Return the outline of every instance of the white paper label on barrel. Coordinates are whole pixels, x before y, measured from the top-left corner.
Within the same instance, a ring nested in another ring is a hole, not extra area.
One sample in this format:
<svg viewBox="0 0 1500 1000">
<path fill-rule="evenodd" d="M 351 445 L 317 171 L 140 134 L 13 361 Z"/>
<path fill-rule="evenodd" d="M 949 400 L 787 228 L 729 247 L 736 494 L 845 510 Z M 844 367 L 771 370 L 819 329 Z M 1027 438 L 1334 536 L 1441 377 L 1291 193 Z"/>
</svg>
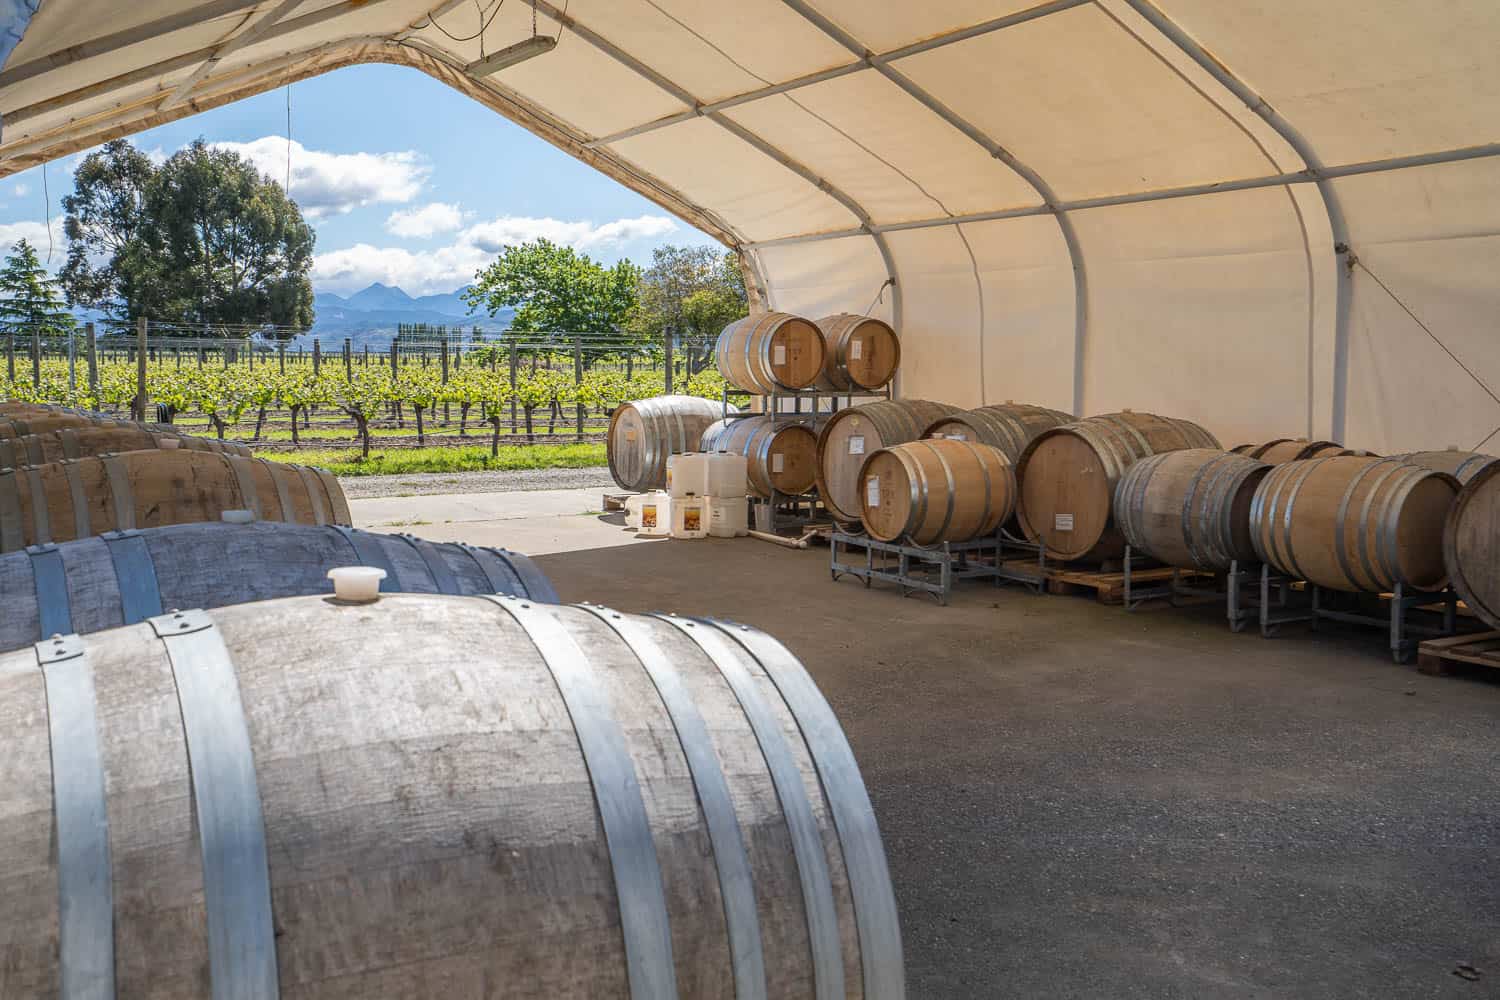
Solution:
<svg viewBox="0 0 1500 1000">
<path fill-rule="evenodd" d="M 770 470 L 774 473 L 782 473 L 784 470 L 784 455 L 780 453 L 776 453 L 771 456 L 772 469 Z"/>
<path fill-rule="evenodd" d="M 1058 531 L 1070 531 L 1074 530 L 1074 516 L 1071 512 L 1066 514 L 1056 514 L 1054 518 L 1054 529 Z"/>
<path fill-rule="evenodd" d="M 867 493 L 866 501 L 868 507 L 878 507 L 880 504 L 879 477 L 870 477 L 867 481 L 866 485 Z"/>
<path fill-rule="evenodd" d="M 966 435 L 962 433 L 954 433 L 948 435 L 948 438 L 952 440 L 962 441 L 966 441 Z"/>
<path fill-rule="evenodd" d="M 637 432 L 634 430 L 626 430 L 625 435 L 625 440 L 628 442 L 634 442 L 637 437 Z"/>
<path fill-rule="evenodd" d="M 865 449 L 864 444 L 864 437 L 861 435 L 851 436 L 848 440 L 848 454 L 853 455 L 857 455 L 864 454 Z"/>
<path fill-rule="evenodd" d="M 783 366 L 786 362 L 786 349 L 784 345 L 774 345 L 773 350 L 773 366 Z"/>
<path fill-rule="evenodd" d="M 857 339 L 851 341 L 849 355 L 850 360 L 857 360 L 861 359 L 862 353 L 862 342 Z"/>
</svg>

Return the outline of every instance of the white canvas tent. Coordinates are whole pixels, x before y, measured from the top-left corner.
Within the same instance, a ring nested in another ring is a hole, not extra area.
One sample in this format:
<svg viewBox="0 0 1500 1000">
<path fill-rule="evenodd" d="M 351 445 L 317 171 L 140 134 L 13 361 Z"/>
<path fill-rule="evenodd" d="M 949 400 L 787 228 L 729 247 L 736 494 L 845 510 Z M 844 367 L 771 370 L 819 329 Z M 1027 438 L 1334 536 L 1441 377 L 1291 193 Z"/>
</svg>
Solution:
<svg viewBox="0 0 1500 1000">
<path fill-rule="evenodd" d="M 137 0 L 0 0 L 0 52 L 14 44 L 0 71 L 0 174 L 341 66 L 378 61 L 412 66 L 460 89 L 742 252 L 759 302 L 801 314 L 871 310 L 892 320 L 904 340 L 903 394 L 972 405 L 1011 398 L 1089 413 L 1129 407 L 1197 419 L 1228 442 L 1307 433 L 1382 452 L 1500 441 L 1500 118 L 1500 5 L 1491 0 L 1163 0 L 1058 0 L 1029 8 L 1010 0 L 596 0 L 479 2 L 494 18 L 480 41 L 475 0 Z M 532 35 L 533 8 L 539 32 L 558 38 L 556 49 L 495 74 L 474 67 L 481 57 Z"/>
</svg>

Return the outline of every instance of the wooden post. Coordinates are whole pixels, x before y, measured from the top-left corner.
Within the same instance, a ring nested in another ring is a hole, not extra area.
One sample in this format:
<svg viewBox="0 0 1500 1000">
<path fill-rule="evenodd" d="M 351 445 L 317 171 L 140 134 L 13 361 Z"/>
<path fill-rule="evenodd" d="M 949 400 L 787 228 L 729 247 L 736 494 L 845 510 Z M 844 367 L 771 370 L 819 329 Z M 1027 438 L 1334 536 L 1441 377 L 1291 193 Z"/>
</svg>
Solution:
<svg viewBox="0 0 1500 1000">
<path fill-rule="evenodd" d="M 86 356 L 89 391 L 96 407 L 98 404 L 98 366 L 96 333 L 95 324 L 91 322 L 86 325 Z"/>
<path fill-rule="evenodd" d="M 137 331 L 137 380 L 138 390 L 137 394 L 138 414 L 136 419 L 145 422 L 149 399 L 147 387 L 147 341 L 149 325 L 146 317 L 142 316 L 138 318 Z"/>
<path fill-rule="evenodd" d="M 440 361 L 441 365 L 441 384 L 446 385 L 449 380 L 449 348 L 446 327 L 441 334 L 442 338 L 440 343 L 441 351 Z M 443 406 L 443 426 L 448 426 L 451 421 L 450 403 L 445 400 Z"/>
<path fill-rule="evenodd" d="M 32 379 L 33 388 L 39 390 L 40 384 L 40 357 L 41 353 L 40 330 L 35 327 L 32 332 L 31 345 Z"/>
<path fill-rule="evenodd" d="M 393 337 L 390 348 L 390 361 L 392 376 L 394 380 L 399 374 L 399 334 L 395 337 Z"/>
<path fill-rule="evenodd" d="M 69 388 L 71 397 L 76 396 L 77 381 L 76 374 L 76 334 L 71 330 L 67 333 L 68 341 L 68 354 Z M 70 398 L 70 402 L 74 401 Z"/>
<path fill-rule="evenodd" d="M 7 372 L 8 378 L 13 384 L 15 380 L 15 354 L 14 335 L 7 335 L 6 341 L 7 343 Z"/>
<path fill-rule="evenodd" d="M 673 352 L 672 335 L 664 332 L 664 346 L 665 394 L 669 395 L 673 394 Z"/>
<path fill-rule="evenodd" d="M 516 345 L 512 344 L 509 350 L 509 381 L 511 393 L 510 404 L 510 414 L 511 434 L 515 435 L 518 431 L 516 389 L 517 385 L 517 374 L 518 358 Z"/>
<path fill-rule="evenodd" d="M 575 338 L 574 353 L 575 397 L 577 396 L 583 380 L 582 346 L 580 338 Z M 585 405 L 579 400 L 575 400 L 576 414 L 576 433 L 577 441 L 581 443 L 584 439 Z"/>
<path fill-rule="evenodd" d="M 320 338 L 313 338 L 312 358 L 313 370 L 315 378 L 319 375 L 321 366 L 321 353 Z"/>
<path fill-rule="evenodd" d="M 352 339 L 345 336 L 342 350 L 345 369 L 346 369 L 346 382 L 352 383 Z"/>
<path fill-rule="evenodd" d="M 285 374 L 285 341 L 280 341 L 277 346 L 278 354 L 279 374 Z"/>
<path fill-rule="evenodd" d="M 363 345 L 363 367 L 368 368 L 369 364 L 369 344 L 367 343 Z"/>
</svg>

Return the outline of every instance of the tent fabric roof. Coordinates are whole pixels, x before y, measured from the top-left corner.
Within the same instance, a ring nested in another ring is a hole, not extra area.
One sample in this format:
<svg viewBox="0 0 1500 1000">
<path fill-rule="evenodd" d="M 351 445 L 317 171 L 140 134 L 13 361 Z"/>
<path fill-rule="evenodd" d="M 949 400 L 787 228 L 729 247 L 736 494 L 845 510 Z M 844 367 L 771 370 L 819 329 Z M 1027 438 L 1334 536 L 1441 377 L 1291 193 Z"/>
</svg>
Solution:
<svg viewBox="0 0 1500 1000">
<path fill-rule="evenodd" d="M 873 309 L 897 325 L 905 345 L 901 392 L 969 405 L 1015 398 L 1091 413 L 1130 407 L 1197 419 L 1230 443 L 1274 436 L 1332 436 L 1378 452 L 1481 443 L 1500 428 L 1497 266 L 1500 256 L 1500 60 L 1500 8 L 1490 0 L 1265 1 L 1252 5 L 1207 0 L 1058 0 L 1031 7 L 1008 0 L 571 0 L 535 3 L 538 30 L 560 39 L 554 51 L 489 76 L 466 69 L 481 57 L 475 0 L 142 0 L 43 0 L 0 72 L 0 174 L 346 64 L 384 61 L 412 66 L 451 84 L 742 251 L 758 302 L 806 314 Z M 532 34 L 533 7 L 522 0 L 479 0 L 492 19 L 482 49 L 488 54 Z M 38 0 L 5 0 L 12 29 Z"/>
</svg>

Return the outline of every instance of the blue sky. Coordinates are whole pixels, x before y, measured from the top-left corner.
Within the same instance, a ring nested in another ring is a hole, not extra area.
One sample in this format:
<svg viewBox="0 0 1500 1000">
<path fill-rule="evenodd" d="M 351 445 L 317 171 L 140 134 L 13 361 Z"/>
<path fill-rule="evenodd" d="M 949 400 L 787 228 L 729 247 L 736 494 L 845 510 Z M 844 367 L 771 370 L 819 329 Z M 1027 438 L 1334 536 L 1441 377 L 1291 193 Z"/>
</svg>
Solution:
<svg viewBox="0 0 1500 1000">
<path fill-rule="evenodd" d="M 413 295 L 450 291 L 464 284 L 505 245 L 544 235 L 609 263 L 624 256 L 646 263 L 654 246 L 664 243 L 714 244 L 712 240 L 674 216 L 464 96 L 413 69 L 389 66 L 358 66 L 292 85 L 291 191 L 318 232 L 314 287 L 347 294 L 376 281 L 400 286 Z M 286 173 L 286 92 L 278 90 L 133 136 L 131 142 L 155 157 L 165 157 L 200 136 L 212 143 L 232 144 L 280 181 Z M 34 168 L 0 181 L 0 249 L 25 236 L 47 254 L 42 169 Z M 54 269 L 63 263 L 61 198 L 70 191 L 79 153 L 48 165 Z"/>
</svg>

